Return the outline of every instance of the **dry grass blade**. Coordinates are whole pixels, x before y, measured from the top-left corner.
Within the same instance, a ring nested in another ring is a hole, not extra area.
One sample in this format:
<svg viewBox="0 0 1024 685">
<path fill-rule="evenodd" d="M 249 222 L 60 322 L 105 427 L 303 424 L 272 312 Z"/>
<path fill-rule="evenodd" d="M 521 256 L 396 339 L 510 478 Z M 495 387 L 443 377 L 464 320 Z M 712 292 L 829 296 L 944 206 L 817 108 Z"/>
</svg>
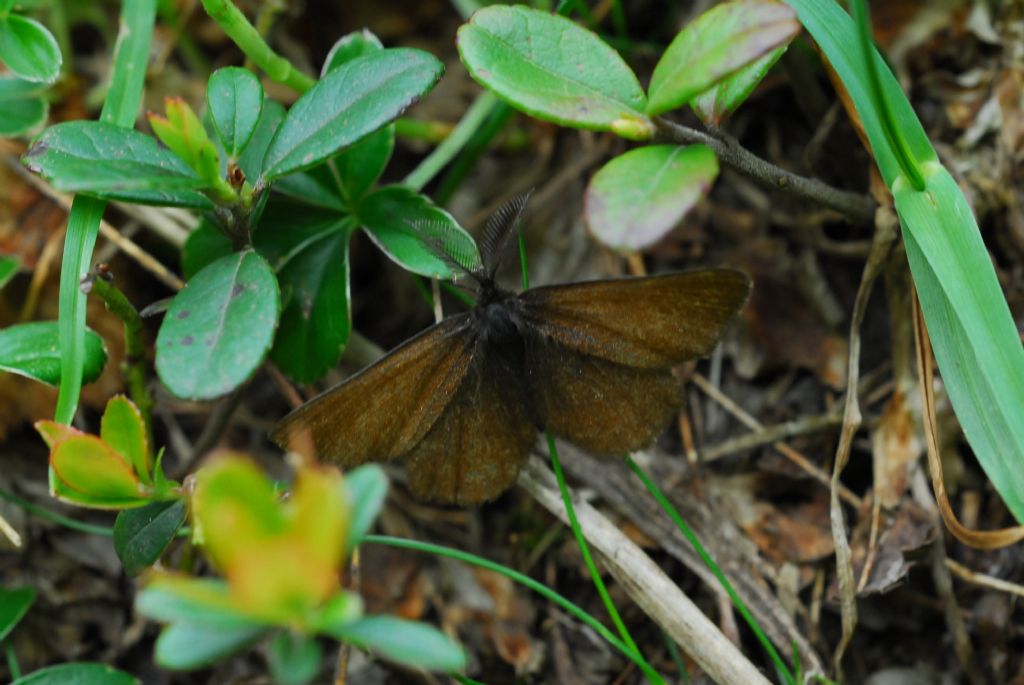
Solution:
<svg viewBox="0 0 1024 685">
<path fill-rule="evenodd" d="M 1024 540 L 1024 526 L 1018 526 L 992 531 L 978 531 L 969 529 L 958 520 L 950 505 L 945 487 L 939 450 L 935 414 L 934 382 L 931 347 L 922 313 L 916 295 L 914 299 L 914 327 L 920 389 L 923 404 L 922 413 L 930 474 L 933 491 L 943 521 L 951 534 L 966 545 L 979 549 L 994 549 L 1008 546 Z"/>
<path fill-rule="evenodd" d="M 897 220 L 891 208 L 880 208 L 876 214 L 875 229 L 871 252 L 865 265 L 855 302 L 850 327 L 849 361 L 843 422 L 831 477 L 830 500 L 830 518 L 835 550 L 842 619 L 842 635 L 833 655 L 833 666 L 839 680 L 842 680 L 841 660 L 852 636 L 857 622 L 856 589 L 852 565 L 852 552 L 846 532 L 844 516 L 840 503 L 840 476 L 848 461 L 853 438 L 861 423 L 862 418 L 857 395 L 861 341 L 860 329 L 875 280 L 880 273 L 896 237 Z"/>
</svg>

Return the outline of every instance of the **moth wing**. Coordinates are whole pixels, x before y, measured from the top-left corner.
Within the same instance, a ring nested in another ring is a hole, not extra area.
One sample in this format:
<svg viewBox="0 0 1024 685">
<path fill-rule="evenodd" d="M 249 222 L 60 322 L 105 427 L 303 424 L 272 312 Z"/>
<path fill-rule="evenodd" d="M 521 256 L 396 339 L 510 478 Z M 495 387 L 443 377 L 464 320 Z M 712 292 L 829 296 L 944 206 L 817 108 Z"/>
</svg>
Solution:
<svg viewBox="0 0 1024 685">
<path fill-rule="evenodd" d="M 393 459 L 409 452 L 421 441 L 444 411 L 472 365 L 473 336 L 468 315 L 457 315 L 443 320 L 402 344 L 375 363 L 289 413 L 273 430 L 271 438 L 285 449 L 298 449 L 312 442 L 316 457 L 350 467 L 369 461 Z"/>
<path fill-rule="evenodd" d="M 730 269 L 708 269 L 638 278 L 614 279 L 544 287 L 529 290 L 519 296 L 525 321 L 540 334 L 572 350 L 628 366 L 644 368 L 668 368 L 689 359 L 709 355 L 728 325 L 746 302 L 750 291 L 750 279 L 742 272 Z"/>
<path fill-rule="evenodd" d="M 619 455 L 646 447 L 664 431 L 682 405 L 682 384 L 669 370 L 644 368 L 624 365 L 565 347 L 555 340 L 538 338 L 529 343 L 527 355 L 533 410 L 541 427 L 597 455 Z"/>
<path fill-rule="evenodd" d="M 528 398 L 522 382 L 514 377 L 522 370 L 506 368 L 500 361 L 486 359 L 487 349 L 481 344 L 473 365 L 449 404 L 430 430 L 406 457 L 405 466 L 409 487 L 418 498 L 462 505 L 479 503 L 496 497 L 514 482 L 536 439 L 536 429 L 527 409 Z"/>
</svg>

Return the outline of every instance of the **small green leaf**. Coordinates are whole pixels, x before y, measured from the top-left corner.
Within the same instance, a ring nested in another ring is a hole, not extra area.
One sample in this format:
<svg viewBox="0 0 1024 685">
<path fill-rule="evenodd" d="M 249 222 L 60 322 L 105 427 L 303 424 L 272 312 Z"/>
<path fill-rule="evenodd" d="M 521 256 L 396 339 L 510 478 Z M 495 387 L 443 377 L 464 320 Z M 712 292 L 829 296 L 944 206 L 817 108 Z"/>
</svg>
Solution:
<svg viewBox="0 0 1024 685">
<path fill-rule="evenodd" d="M 631 129 L 630 137 L 637 139 L 649 138 L 653 133 L 653 125 L 645 115 L 646 97 L 635 75 L 618 54 L 595 34 L 562 17 L 522 6 L 493 6 L 479 10 L 458 30 L 458 47 L 461 59 L 475 80 L 515 107 L 535 117 L 567 126 L 598 130 Z"/>
<path fill-rule="evenodd" d="M 395 125 L 388 125 L 364 138 L 346 149 L 333 159 L 348 207 L 356 207 L 379 179 L 391 158 L 395 141 Z"/>
<path fill-rule="evenodd" d="M 327 161 L 305 171 L 292 174 L 276 180 L 273 184 L 274 191 L 299 200 L 314 207 L 327 209 L 337 213 L 348 213 L 349 208 L 333 161 L 346 153 L 361 146 L 366 140 L 377 136 L 377 132 L 348 148 L 342 153 Z M 268 205 L 274 204 L 272 199 Z"/>
<path fill-rule="evenodd" d="M 233 253 L 233 248 L 230 240 L 205 217 L 200 220 L 199 225 L 189 234 L 182 249 L 181 263 L 183 275 L 186 280 L 190 280 L 206 267 L 221 258 Z"/>
<path fill-rule="evenodd" d="M 280 299 L 277 281 L 269 265 L 260 255 L 248 250 L 221 258 L 201 271 L 174 298 L 159 331 L 156 344 L 156 368 L 161 379 L 175 396 L 190 399 L 212 399 L 235 389 L 255 372 L 272 343 L 280 309 Z"/>
<path fill-rule="evenodd" d="M 17 274 L 19 267 L 19 259 L 15 256 L 0 256 L 0 290 Z"/>
<path fill-rule="evenodd" d="M 242 628 L 267 627 L 255 623 L 241 612 L 234 602 L 226 582 L 220 579 L 200 578 L 163 572 L 158 572 L 136 598 L 135 609 L 140 614 L 157 621 L 205 625 L 210 627 L 233 629 Z"/>
<path fill-rule="evenodd" d="M 274 681 L 282 685 L 303 685 L 313 679 L 319 671 L 323 655 L 319 644 L 315 639 L 285 630 L 277 633 L 269 643 L 268 658 L 271 675 Z"/>
<path fill-rule="evenodd" d="M 212 203 L 194 189 L 202 188 L 206 184 L 187 164 L 152 138 L 136 131 L 97 121 L 71 121 L 50 127 L 37 137 L 21 160 L 31 170 L 50 180 L 58 189 L 68 192 L 82 192 L 105 197 L 157 204 L 173 204 L 212 209 Z"/>
<path fill-rule="evenodd" d="M 124 395 L 117 395 L 109 400 L 101 420 L 100 438 L 122 456 L 142 482 L 152 486 L 151 472 L 152 464 L 146 429 L 140 410 Z"/>
<path fill-rule="evenodd" d="M 691 100 L 690 104 L 693 110 L 706 125 L 719 126 L 725 117 L 735 111 L 745 101 L 768 72 L 785 52 L 788 46 L 783 45 L 770 52 L 748 65 L 740 69 Z"/>
<path fill-rule="evenodd" d="M 254 132 L 238 159 L 238 164 L 247 179 L 251 182 L 262 175 L 264 168 L 264 159 L 271 143 L 285 117 L 285 109 L 281 104 L 269 98 L 265 98 L 261 114 Z"/>
<path fill-rule="evenodd" d="M 60 381 L 60 357 L 57 322 L 48 321 L 19 324 L 0 330 L 0 370 L 22 375 L 55 387 Z M 82 383 L 89 383 L 99 376 L 106 362 L 107 356 L 102 339 L 91 330 L 87 330 L 85 340 L 85 354 Z"/>
<path fill-rule="evenodd" d="M 264 161 L 264 176 L 268 181 L 315 165 L 394 119 L 432 88 L 441 75 L 443 67 L 436 58 L 420 50 L 401 48 L 384 50 L 365 55 L 340 66 L 322 79 L 293 105 L 277 132 Z"/>
<path fill-rule="evenodd" d="M 801 28 L 792 9 L 774 0 L 736 0 L 718 5 L 704 13 L 680 32 L 663 55 L 653 73 L 649 91 L 648 114 L 654 116 L 683 105 L 735 71 L 791 40 Z"/>
<path fill-rule="evenodd" d="M 347 547 L 350 550 L 358 545 L 369 531 L 383 506 L 387 494 L 389 483 L 384 471 L 377 464 L 367 464 L 345 474 L 344 483 L 351 505 L 351 517 Z"/>
<path fill-rule="evenodd" d="M 388 186 L 369 194 L 358 207 L 358 219 L 373 241 L 394 261 L 406 270 L 425 276 L 449 278 L 457 276 L 448 264 L 436 255 L 436 249 L 426 243 L 425 238 L 437 239 L 452 256 L 463 255 L 473 262 L 471 269 L 479 264 L 479 252 L 471 236 L 463 230 L 449 213 L 433 204 L 428 198 L 402 186 Z"/>
<path fill-rule="evenodd" d="M 156 562 L 174 538 L 178 530 L 184 523 L 187 513 L 185 503 L 182 499 L 153 502 L 139 508 L 122 511 L 116 519 L 113 532 L 114 548 L 128 575 L 135 576 Z"/>
<path fill-rule="evenodd" d="M 453 671 L 465 668 L 466 656 L 462 648 L 437 629 L 427 624 L 385 616 L 372 616 L 340 627 L 331 634 L 338 639 L 399 663 L 434 671 Z"/>
<path fill-rule="evenodd" d="M 699 145 L 685 147 L 658 145 L 634 149 L 610 161 L 590 180 L 585 197 L 585 214 L 591 232 L 601 243 L 620 250 L 640 250 L 658 241 L 679 222 L 692 207 L 707 194 L 718 172 L 717 159 L 708 147 Z"/>
<path fill-rule="evenodd" d="M 168 148 L 191 168 L 210 187 L 217 187 L 223 182 L 220 175 L 220 152 L 209 136 L 206 129 L 196 114 L 184 98 L 178 96 L 164 98 L 166 116 L 153 112 L 147 113 L 147 118 L 156 137 Z"/>
<path fill-rule="evenodd" d="M 222 144 L 230 157 L 236 158 L 246 146 L 256 129 L 262 112 L 264 97 L 263 88 L 256 76 L 246 69 L 237 67 L 227 67 L 215 71 L 208 81 L 207 100 L 213 123 Z"/>
<path fill-rule="evenodd" d="M 46 122 L 48 106 L 46 101 L 41 95 L 43 89 L 40 84 L 4 74 L 0 76 L 0 136 L 12 136 L 24 133 Z"/>
<path fill-rule="evenodd" d="M 267 628 L 260 626 L 253 626 L 232 628 L 220 626 L 216 627 L 183 623 L 176 623 L 166 627 L 157 640 L 155 652 L 156 662 L 162 667 L 174 670 L 190 670 L 208 666 L 245 648 L 259 640 L 268 632 Z"/>
<path fill-rule="evenodd" d="M 0 588 L 0 641 L 4 640 L 25 615 L 35 600 L 37 591 L 32 587 L 10 588 Z"/>
<path fill-rule="evenodd" d="M 50 463 L 58 479 L 68 489 L 66 495 L 73 503 L 103 508 L 120 508 L 143 505 L 147 502 L 145 489 L 125 459 L 98 437 L 91 435 L 81 435 L 70 437 L 58 443 L 50 454 Z"/>
<path fill-rule="evenodd" d="M 257 249 L 274 264 L 283 296 L 281 321 L 270 357 L 285 373 L 298 382 L 309 383 L 320 378 L 339 361 L 351 329 L 348 266 L 348 241 L 353 221 L 344 215 L 275 199 L 268 206 L 255 237 Z"/>
<path fill-rule="evenodd" d="M 16 75 L 26 80 L 38 82 L 53 83 L 59 77 L 62 60 L 58 45 L 52 34 L 40 23 L 32 19 L 15 15 L 9 15 L 4 19 L 0 19 L 0 60 Z"/>
<path fill-rule="evenodd" d="M 366 28 L 360 31 L 354 32 L 341 37 L 331 48 L 321 70 L 321 78 L 325 76 L 338 67 L 359 57 L 382 50 L 383 46 L 378 37 Z"/>
<path fill-rule="evenodd" d="M 43 668 L 13 681 L 10 685 L 140 685 L 140 681 L 128 673 L 100 663 L 68 663 Z"/>
</svg>

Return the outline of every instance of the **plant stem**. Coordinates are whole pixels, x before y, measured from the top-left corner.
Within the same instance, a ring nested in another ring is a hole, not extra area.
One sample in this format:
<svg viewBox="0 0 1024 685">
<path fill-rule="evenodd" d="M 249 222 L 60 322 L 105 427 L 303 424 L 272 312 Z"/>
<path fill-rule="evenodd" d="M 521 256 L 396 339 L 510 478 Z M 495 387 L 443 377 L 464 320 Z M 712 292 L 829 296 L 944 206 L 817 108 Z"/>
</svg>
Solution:
<svg viewBox="0 0 1024 685">
<path fill-rule="evenodd" d="M 81 522 L 41 507 L 4 490 L 0 490 L 0 499 L 8 501 L 24 509 L 37 517 L 79 532 L 109 537 L 113 537 L 113 528 Z"/>
<path fill-rule="evenodd" d="M 439 144 L 451 135 L 454 125 L 433 121 L 416 119 L 405 117 L 401 117 L 395 121 L 395 135 L 402 138 L 421 141 L 433 144 Z"/>
<path fill-rule="evenodd" d="M 587 542 L 579 526 L 574 507 L 573 507 L 553 436 L 550 432 L 546 432 L 546 437 L 553 468 L 559 487 L 571 528 L 591 577 L 611 619 L 623 640 L 631 649 L 639 654 L 639 650 L 629 633 L 610 597 L 593 559 Z"/>
<path fill-rule="evenodd" d="M 483 557 L 449 547 L 399 537 L 376 535 L 366 535 L 360 543 L 381 544 L 450 558 L 498 573 L 530 589 L 554 603 L 591 628 L 628 658 L 641 669 L 650 682 L 663 685 L 665 681 L 642 657 L 636 650 L 632 649 L 620 640 L 605 626 L 593 616 L 557 592 L 527 575 Z"/>
<path fill-rule="evenodd" d="M 499 103 L 497 97 L 489 91 L 483 91 L 448 136 L 404 179 L 403 183 L 418 192 L 444 168 L 468 142 Z"/>
<path fill-rule="evenodd" d="M 94 293 L 104 301 L 106 308 L 121 320 L 124 326 L 125 351 L 121 369 L 131 399 L 140 412 L 146 429 L 147 440 L 152 441 L 152 410 L 155 404 L 147 385 L 145 348 L 142 335 L 143 331 L 143 322 L 138 312 L 121 290 L 100 273 L 93 271 L 82 280 L 81 290 L 87 294 Z"/>
<path fill-rule="evenodd" d="M 744 175 L 769 187 L 787 191 L 815 201 L 839 212 L 857 224 L 872 224 L 876 203 L 868 196 L 837 189 L 816 179 L 800 176 L 767 162 L 741 146 L 736 139 L 721 131 L 712 135 L 657 117 L 655 121 L 658 139 L 678 144 L 701 143 L 711 148 L 718 158 Z"/>
<path fill-rule="evenodd" d="M 266 42 L 257 30 L 231 0 L 202 0 L 203 7 L 211 18 L 217 23 L 253 63 L 257 65 L 273 80 L 283 84 L 301 93 L 314 86 L 315 80 L 298 70 L 286 59 L 275 52 Z"/>
<path fill-rule="evenodd" d="M 12 681 L 18 680 L 21 676 L 20 666 L 13 646 L 10 640 L 4 640 L 3 643 L 9 674 Z"/>
<path fill-rule="evenodd" d="M 462 153 L 451 165 L 448 171 L 438 185 L 434 197 L 434 202 L 440 206 L 446 205 L 469 172 L 497 134 L 501 131 L 515 111 L 508 105 L 499 101 L 466 145 Z"/>
<path fill-rule="evenodd" d="M 627 454 L 625 458 L 628 466 L 641 481 L 662 509 L 675 524 L 684 537 L 689 541 L 704 563 L 720 583 L 736 608 L 771 658 L 779 673 L 783 674 L 788 684 L 796 682 L 787 666 L 733 587 L 697 537 L 685 522 L 675 508 L 646 472 Z"/>
</svg>

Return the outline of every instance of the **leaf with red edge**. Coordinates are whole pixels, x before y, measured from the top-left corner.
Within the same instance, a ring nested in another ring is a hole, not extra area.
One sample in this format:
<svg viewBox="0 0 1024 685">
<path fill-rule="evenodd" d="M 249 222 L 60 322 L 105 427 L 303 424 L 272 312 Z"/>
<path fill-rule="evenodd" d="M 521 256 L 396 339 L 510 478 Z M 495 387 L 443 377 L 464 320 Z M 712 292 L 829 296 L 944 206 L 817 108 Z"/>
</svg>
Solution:
<svg viewBox="0 0 1024 685">
<path fill-rule="evenodd" d="M 792 39 L 801 30 L 795 12 L 784 4 L 770 0 L 737 0 L 717 5 L 703 14 L 679 33 L 662 56 L 652 75 L 646 113 L 652 117 L 683 105 L 729 75 Z"/>
<path fill-rule="evenodd" d="M 143 505 L 148 501 L 145 489 L 125 459 L 99 438 L 91 435 L 76 435 L 61 441 L 51 453 L 50 462 L 56 476 L 67 489 L 63 493 L 64 497 L 77 504 L 103 508 L 120 508 Z"/>
<path fill-rule="evenodd" d="M 141 412 L 126 396 L 118 395 L 108 401 L 101 422 L 101 439 L 124 458 L 126 462 L 132 466 L 136 475 L 147 485 L 152 485 L 151 470 L 152 466 L 146 429 Z"/>
<path fill-rule="evenodd" d="M 610 161 L 592 178 L 585 195 L 585 215 L 590 230 L 601 243 L 620 250 L 639 250 L 658 241 L 679 222 L 708 191 L 718 172 L 717 160 L 709 148 L 699 145 L 684 147 L 660 145 L 637 148 Z"/>
</svg>

